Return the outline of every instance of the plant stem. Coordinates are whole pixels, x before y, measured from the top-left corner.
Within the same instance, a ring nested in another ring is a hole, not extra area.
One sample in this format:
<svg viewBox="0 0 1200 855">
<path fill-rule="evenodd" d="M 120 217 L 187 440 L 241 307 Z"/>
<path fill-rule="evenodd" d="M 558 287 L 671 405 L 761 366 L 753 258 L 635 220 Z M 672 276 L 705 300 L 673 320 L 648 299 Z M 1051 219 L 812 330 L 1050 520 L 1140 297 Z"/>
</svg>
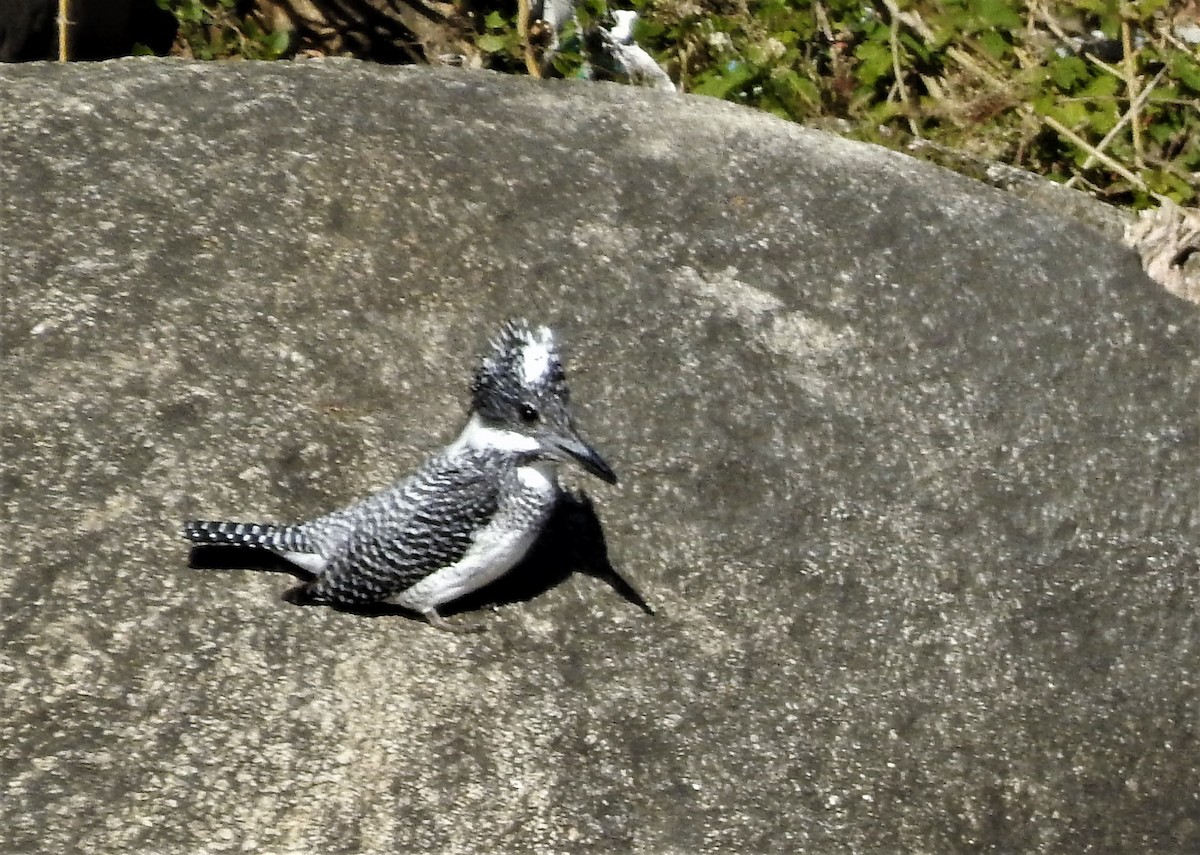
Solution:
<svg viewBox="0 0 1200 855">
<path fill-rule="evenodd" d="M 69 58 L 69 45 L 68 34 L 70 22 L 68 17 L 70 0 L 58 0 L 58 15 L 57 19 L 58 29 L 58 62 L 67 62 Z"/>
</svg>

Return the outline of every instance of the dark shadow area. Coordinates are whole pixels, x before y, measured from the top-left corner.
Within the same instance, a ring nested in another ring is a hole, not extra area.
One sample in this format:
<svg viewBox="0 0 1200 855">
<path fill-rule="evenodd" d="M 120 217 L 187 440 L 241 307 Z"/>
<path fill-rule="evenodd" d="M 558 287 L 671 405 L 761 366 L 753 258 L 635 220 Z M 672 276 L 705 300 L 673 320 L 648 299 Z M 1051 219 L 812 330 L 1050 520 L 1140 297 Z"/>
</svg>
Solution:
<svg viewBox="0 0 1200 855">
<path fill-rule="evenodd" d="M 313 577 L 309 572 L 266 550 L 226 544 L 197 544 L 192 546 L 189 558 L 188 568 L 206 570 L 251 570 L 286 573 L 303 582 L 310 581 Z"/>
<path fill-rule="evenodd" d="M 132 52 L 134 46 L 142 45 L 156 55 L 166 55 L 170 52 L 178 31 L 178 22 L 174 15 L 159 8 L 153 0 L 134 0 L 128 36 L 133 41 L 126 53 Z"/>
<path fill-rule="evenodd" d="M 348 54 L 364 60 L 385 64 L 422 64 L 429 61 L 424 43 L 433 33 L 444 32 L 443 39 L 449 39 L 459 32 L 466 32 L 465 19 L 458 21 L 459 12 L 450 20 L 434 6 L 415 0 L 393 5 L 379 0 L 315 0 L 311 5 L 300 9 L 289 3 L 280 4 L 277 9 L 288 18 L 292 30 L 296 34 L 294 48 L 301 51 L 310 50 L 323 54 Z"/>
<path fill-rule="evenodd" d="M 576 571 L 606 582 L 625 599 L 649 615 L 656 613 L 642 596 L 611 564 L 601 523 L 590 498 L 583 494 L 564 493 L 542 533 L 524 560 L 504 576 L 487 586 L 454 602 L 441 611 L 447 617 L 488 607 L 529 601 L 563 582 Z M 281 599 L 295 605 L 326 605 L 337 610 L 366 617 L 401 616 L 417 618 L 410 610 L 388 603 L 376 603 L 356 605 L 334 605 L 313 602 L 308 596 L 305 585 L 313 578 L 310 573 L 267 551 L 234 546 L 201 544 L 192 546 L 188 566 L 193 569 L 222 571 L 247 569 L 290 574 L 302 583 L 285 592 Z"/>
<path fill-rule="evenodd" d="M 55 35 L 55 17 L 56 5 L 53 0 L 0 0 L 0 62 L 15 62 L 50 58 L 54 47 Z"/>
<path fill-rule="evenodd" d="M 573 573 L 578 572 L 605 581 L 621 596 L 647 614 L 653 615 L 654 611 L 640 594 L 611 564 L 602 525 L 591 500 L 586 494 L 564 493 L 542 533 L 524 560 L 504 576 L 480 590 L 457 600 L 446 610 L 446 614 L 455 614 L 489 606 L 528 601 L 563 582 Z"/>
<path fill-rule="evenodd" d="M 237 571 L 252 570 L 261 572 L 282 573 L 292 576 L 300 583 L 281 594 L 282 600 L 293 605 L 304 606 L 326 606 L 342 612 L 371 617 L 402 615 L 414 619 L 420 617 L 408 610 L 388 603 L 374 603 L 355 605 L 345 605 L 331 604 L 311 599 L 306 586 L 314 577 L 312 573 L 289 562 L 279 556 L 265 550 L 226 544 L 200 544 L 192 546 L 188 564 L 189 569 L 212 571 Z"/>
<path fill-rule="evenodd" d="M 157 54 L 167 54 L 175 37 L 178 25 L 174 15 L 159 8 L 154 0 L 72 0 L 69 7 L 70 17 L 68 55 L 69 60 L 101 60 L 130 55 L 136 45 L 141 44 Z M 15 62 L 56 59 L 58 54 L 57 0 L 0 0 L 0 62 Z"/>
<path fill-rule="evenodd" d="M 54 49 L 54 0 L 0 0 L 0 62 L 20 62 L 37 59 L 49 59 Z"/>
</svg>

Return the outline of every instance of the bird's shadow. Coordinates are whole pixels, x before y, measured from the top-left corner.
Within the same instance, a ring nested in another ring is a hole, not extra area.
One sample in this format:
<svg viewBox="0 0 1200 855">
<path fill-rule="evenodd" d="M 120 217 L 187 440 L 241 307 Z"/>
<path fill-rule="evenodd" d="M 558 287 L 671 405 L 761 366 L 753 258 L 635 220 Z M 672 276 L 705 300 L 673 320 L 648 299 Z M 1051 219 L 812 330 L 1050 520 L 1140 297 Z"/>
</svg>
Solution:
<svg viewBox="0 0 1200 855">
<path fill-rule="evenodd" d="M 647 614 L 654 615 L 654 610 L 634 587 L 611 564 L 602 525 L 591 500 L 585 493 L 564 492 L 539 536 L 524 559 L 508 573 L 486 586 L 447 605 L 441 612 L 447 616 L 489 607 L 528 601 L 560 584 L 576 572 L 605 581 L 621 596 Z M 305 588 L 313 575 L 270 552 L 200 544 L 192 547 L 189 564 L 192 569 L 217 570 L 251 569 L 291 574 L 302 583 L 285 592 L 283 600 L 298 605 L 310 605 Z M 368 617 L 397 616 L 418 617 L 412 611 L 387 603 L 357 605 L 332 605 L 336 610 Z"/>
</svg>

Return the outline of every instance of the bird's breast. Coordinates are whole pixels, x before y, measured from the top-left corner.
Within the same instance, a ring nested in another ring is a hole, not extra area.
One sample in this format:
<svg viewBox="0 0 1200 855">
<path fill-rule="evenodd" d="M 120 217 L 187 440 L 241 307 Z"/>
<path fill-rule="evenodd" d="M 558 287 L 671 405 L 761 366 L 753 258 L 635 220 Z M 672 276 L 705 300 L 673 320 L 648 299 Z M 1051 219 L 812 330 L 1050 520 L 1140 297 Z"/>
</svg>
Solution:
<svg viewBox="0 0 1200 855">
<path fill-rule="evenodd" d="M 540 497 L 547 499 L 553 498 L 558 491 L 557 468 L 555 463 L 548 461 L 536 461 L 519 466 L 517 470 L 517 476 L 523 490 L 535 494 Z"/>
</svg>

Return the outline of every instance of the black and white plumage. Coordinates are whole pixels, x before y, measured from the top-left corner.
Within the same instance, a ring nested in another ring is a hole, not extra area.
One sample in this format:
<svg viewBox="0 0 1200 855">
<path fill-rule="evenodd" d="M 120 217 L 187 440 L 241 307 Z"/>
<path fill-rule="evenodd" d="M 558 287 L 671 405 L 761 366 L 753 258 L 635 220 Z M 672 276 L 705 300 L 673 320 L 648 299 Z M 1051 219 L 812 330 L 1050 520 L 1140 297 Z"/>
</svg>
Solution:
<svg viewBox="0 0 1200 855">
<path fill-rule="evenodd" d="M 670 77 L 650 54 L 635 41 L 634 30 L 639 14 L 628 10 L 613 10 L 602 18 L 582 25 L 577 13 L 578 0 L 529 0 L 529 20 L 540 24 L 547 40 L 541 64 L 543 77 L 549 69 L 555 55 L 562 49 L 568 28 L 573 25 L 575 35 L 566 41 L 567 48 L 581 50 L 585 61 L 580 73 L 586 79 L 616 80 L 635 85 L 673 92 L 677 91 Z"/>
<path fill-rule="evenodd" d="M 598 27 L 591 39 L 585 39 L 585 51 L 593 70 L 600 69 L 634 85 L 672 92 L 678 91 L 669 76 L 649 53 L 634 41 L 634 28 L 639 16 L 634 11 L 613 11 L 614 25 L 610 28 Z"/>
<path fill-rule="evenodd" d="M 524 558 L 559 499 L 557 465 L 571 459 L 602 480 L 615 484 L 616 476 L 595 450 L 583 440 L 574 424 L 564 370 L 553 332 L 517 320 L 505 324 L 473 376 L 470 418 L 458 438 L 404 481 L 346 508 L 298 525 L 194 521 L 185 523 L 183 535 L 196 545 L 227 545 L 266 550 L 313 574 L 301 592 L 307 601 L 349 606 L 389 601 L 422 614 L 433 625 L 449 629 L 438 608 L 497 579 Z"/>
</svg>

